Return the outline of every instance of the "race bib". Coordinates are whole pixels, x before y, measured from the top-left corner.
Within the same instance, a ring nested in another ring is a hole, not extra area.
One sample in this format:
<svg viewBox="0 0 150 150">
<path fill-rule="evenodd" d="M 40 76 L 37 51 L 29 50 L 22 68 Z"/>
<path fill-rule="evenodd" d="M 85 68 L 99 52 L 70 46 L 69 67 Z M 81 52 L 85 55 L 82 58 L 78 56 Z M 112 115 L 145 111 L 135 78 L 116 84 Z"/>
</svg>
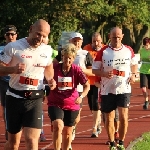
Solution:
<svg viewBox="0 0 150 150">
<path fill-rule="evenodd" d="M 119 70 L 113 69 L 113 74 L 117 76 L 120 76 L 125 77 L 125 71 L 121 71 Z"/>
<path fill-rule="evenodd" d="M 126 66 L 118 66 L 114 69 L 113 70 L 113 74 L 117 76 L 125 77 L 126 75 L 126 70 L 129 68 Z"/>
<path fill-rule="evenodd" d="M 58 89 L 61 90 L 65 90 L 72 89 L 73 85 L 72 82 L 72 77 L 59 77 L 58 75 Z"/>
<path fill-rule="evenodd" d="M 33 86 L 38 86 L 38 81 L 40 80 L 31 78 L 30 77 L 20 76 L 19 83 L 21 86 L 25 86 L 26 87 L 30 85 Z"/>
</svg>

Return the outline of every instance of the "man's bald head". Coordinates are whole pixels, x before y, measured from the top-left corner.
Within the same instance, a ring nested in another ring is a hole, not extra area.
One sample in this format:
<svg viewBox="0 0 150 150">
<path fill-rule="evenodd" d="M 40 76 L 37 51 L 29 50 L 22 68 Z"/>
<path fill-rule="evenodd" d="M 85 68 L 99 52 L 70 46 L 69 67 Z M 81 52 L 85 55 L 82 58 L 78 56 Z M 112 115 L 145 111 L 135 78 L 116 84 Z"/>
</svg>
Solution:
<svg viewBox="0 0 150 150">
<path fill-rule="evenodd" d="M 28 39 L 27 39 L 30 45 L 34 47 L 38 47 L 41 43 L 43 43 L 48 36 L 50 32 L 50 26 L 47 21 L 43 20 L 44 19 L 40 19 L 38 20 L 31 26 L 29 31 L 29 35 Z"/>
<path fill-rule="evenodd" d="M 40 19 L 36 21 L 32 26 L 32 28 L 39 28 L 43 29 L 44 27 L 50 34 L 50 26 L 48 22 L 42 19 Z"/>
<path fill-rule="evenodd" d="M 118 33 L 119 31 L 122 35 L 122 29 L 118 27 L 114 27 L 110 30 L 110 34 L 115 33 L 113 32 L 117 33 L 116 32 Z"/>
<path fill-rule="evenodd" d="M 110 43 L 113 48 L 121 48 L 122 42 L 121 44 L 122 41 L 122 37 L 123 39 L 124 34 L 122 34 L 122 29 L 118 27 L 113 27 L 110 31 L 109 37 L 110 39 Z"/>
</svg>

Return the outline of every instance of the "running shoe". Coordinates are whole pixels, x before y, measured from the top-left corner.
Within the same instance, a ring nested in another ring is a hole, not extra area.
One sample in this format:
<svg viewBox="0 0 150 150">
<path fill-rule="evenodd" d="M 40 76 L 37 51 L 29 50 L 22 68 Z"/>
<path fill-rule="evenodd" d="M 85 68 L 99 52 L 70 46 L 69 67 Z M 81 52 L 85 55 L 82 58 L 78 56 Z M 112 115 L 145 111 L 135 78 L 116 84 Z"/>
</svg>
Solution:
<svg viewBox="0 0 150 150">
<path fill-rule="evenodd" d="M 146 110 L 147 110 L 149 105 L 149 101 L 145 101 L 144 106 L 143 104 L 143 109 Z"/>
<path fill-rule="evenodd" d="M 94 138 L 98 137 L 98 133 L 96 129 L 94 127 L 92 133 L 91 137 Z"/>
<path fill-rule="evenodd" d="M 124 145 L 117 145 L 117 150 L 125 150 L 125 149 Z"/>
<path fill-rule="evenodd" d="M 114 146 L 109 146 L 109 150 L 116 150 L 118 149 Z"/>
<path fill-rule="evenodd" d="M 41 132 L 39 141 L 42 142 L 46 141 L 46 138 L 43 132 L 42 134 Z"/>
</svg>

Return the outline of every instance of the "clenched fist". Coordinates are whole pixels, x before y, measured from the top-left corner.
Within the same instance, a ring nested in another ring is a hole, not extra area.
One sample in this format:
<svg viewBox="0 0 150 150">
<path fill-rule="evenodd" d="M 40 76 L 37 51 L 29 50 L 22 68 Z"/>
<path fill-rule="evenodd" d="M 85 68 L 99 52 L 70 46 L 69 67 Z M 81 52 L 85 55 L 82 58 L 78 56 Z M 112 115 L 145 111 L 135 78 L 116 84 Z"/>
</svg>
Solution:
<svg viewBox="0 0 150 150">
<path fill-rule="evenodd" d="M 23 73 L 25 71 L 26 65 L 22 63 L 18 63 L 15 67 L 14 65 L 14 73 L 17 74 Z"/>
</svg>

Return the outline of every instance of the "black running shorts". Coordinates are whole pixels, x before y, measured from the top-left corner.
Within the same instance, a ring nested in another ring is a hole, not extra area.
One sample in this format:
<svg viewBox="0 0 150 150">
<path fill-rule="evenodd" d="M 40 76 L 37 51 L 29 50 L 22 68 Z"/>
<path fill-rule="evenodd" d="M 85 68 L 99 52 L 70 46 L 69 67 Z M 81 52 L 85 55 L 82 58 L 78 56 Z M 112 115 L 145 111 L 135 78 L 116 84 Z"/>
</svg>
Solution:
<svg viewBox="0 0 150 150">
<path fill-rule="evenodd" d="M 105 113 L 108 113 L 114 110 L 118 107 L 128 108 L 130 103 L 130 95 L 131 95 L 130 93 L 120 94 L 114 95 L 116 94 L 110 94 L 110 93 L 107 95 L 101 95 L 101 111 Z"/>
<path fill-rule="evenodd" d="M 52 121 L 57 120 L 55 119 L 59 119 L 63 120 L 64 124 L 64 126 L 70 126 L 68 127 L 74 126 L 75 119 L 77 118 L 79 111 L 79 110 L 74 111 L 68 110 L 64 110 L 58 107 L 54 106 L 49 106 L 48 109 L 48 113 L 51 120 Z"/>
<path fill-rule="evenodd" d="M 0 80 L 0 98 L 1 104 L 4 108 L 5 107 L 6 95 L 7 90 L 9 85 L 9 83 L 3 80 Z"/>
<path fill-rule="evenodd" d="M 150 88 L 150 74 L 144 74 L 140 73 L 140 88 L 147 87 L 149 90 Z"/>
<path fill-rule="evenodd" d="M 94 85 L 90 85 L 90 89 L 87 95 L 89 107 L 91 111 L 93 110 L 94 111 L 98 111 L 100 108 L 98 100 L 98 87 L 97 87 Z"/>
<path fill-rule="evenodd" d="M 40 129 L 42 128 L 42 102 L 43 98 L 38 99 L 34 100 L 23 99 L 21 98 L 16 98 L 12 96 L 8 95 L 6 95 L 6 127 L 8 132 L 12 134 L 16 134 L 17 133 L 24 127 L 28 127 Z"/>
</svg>

